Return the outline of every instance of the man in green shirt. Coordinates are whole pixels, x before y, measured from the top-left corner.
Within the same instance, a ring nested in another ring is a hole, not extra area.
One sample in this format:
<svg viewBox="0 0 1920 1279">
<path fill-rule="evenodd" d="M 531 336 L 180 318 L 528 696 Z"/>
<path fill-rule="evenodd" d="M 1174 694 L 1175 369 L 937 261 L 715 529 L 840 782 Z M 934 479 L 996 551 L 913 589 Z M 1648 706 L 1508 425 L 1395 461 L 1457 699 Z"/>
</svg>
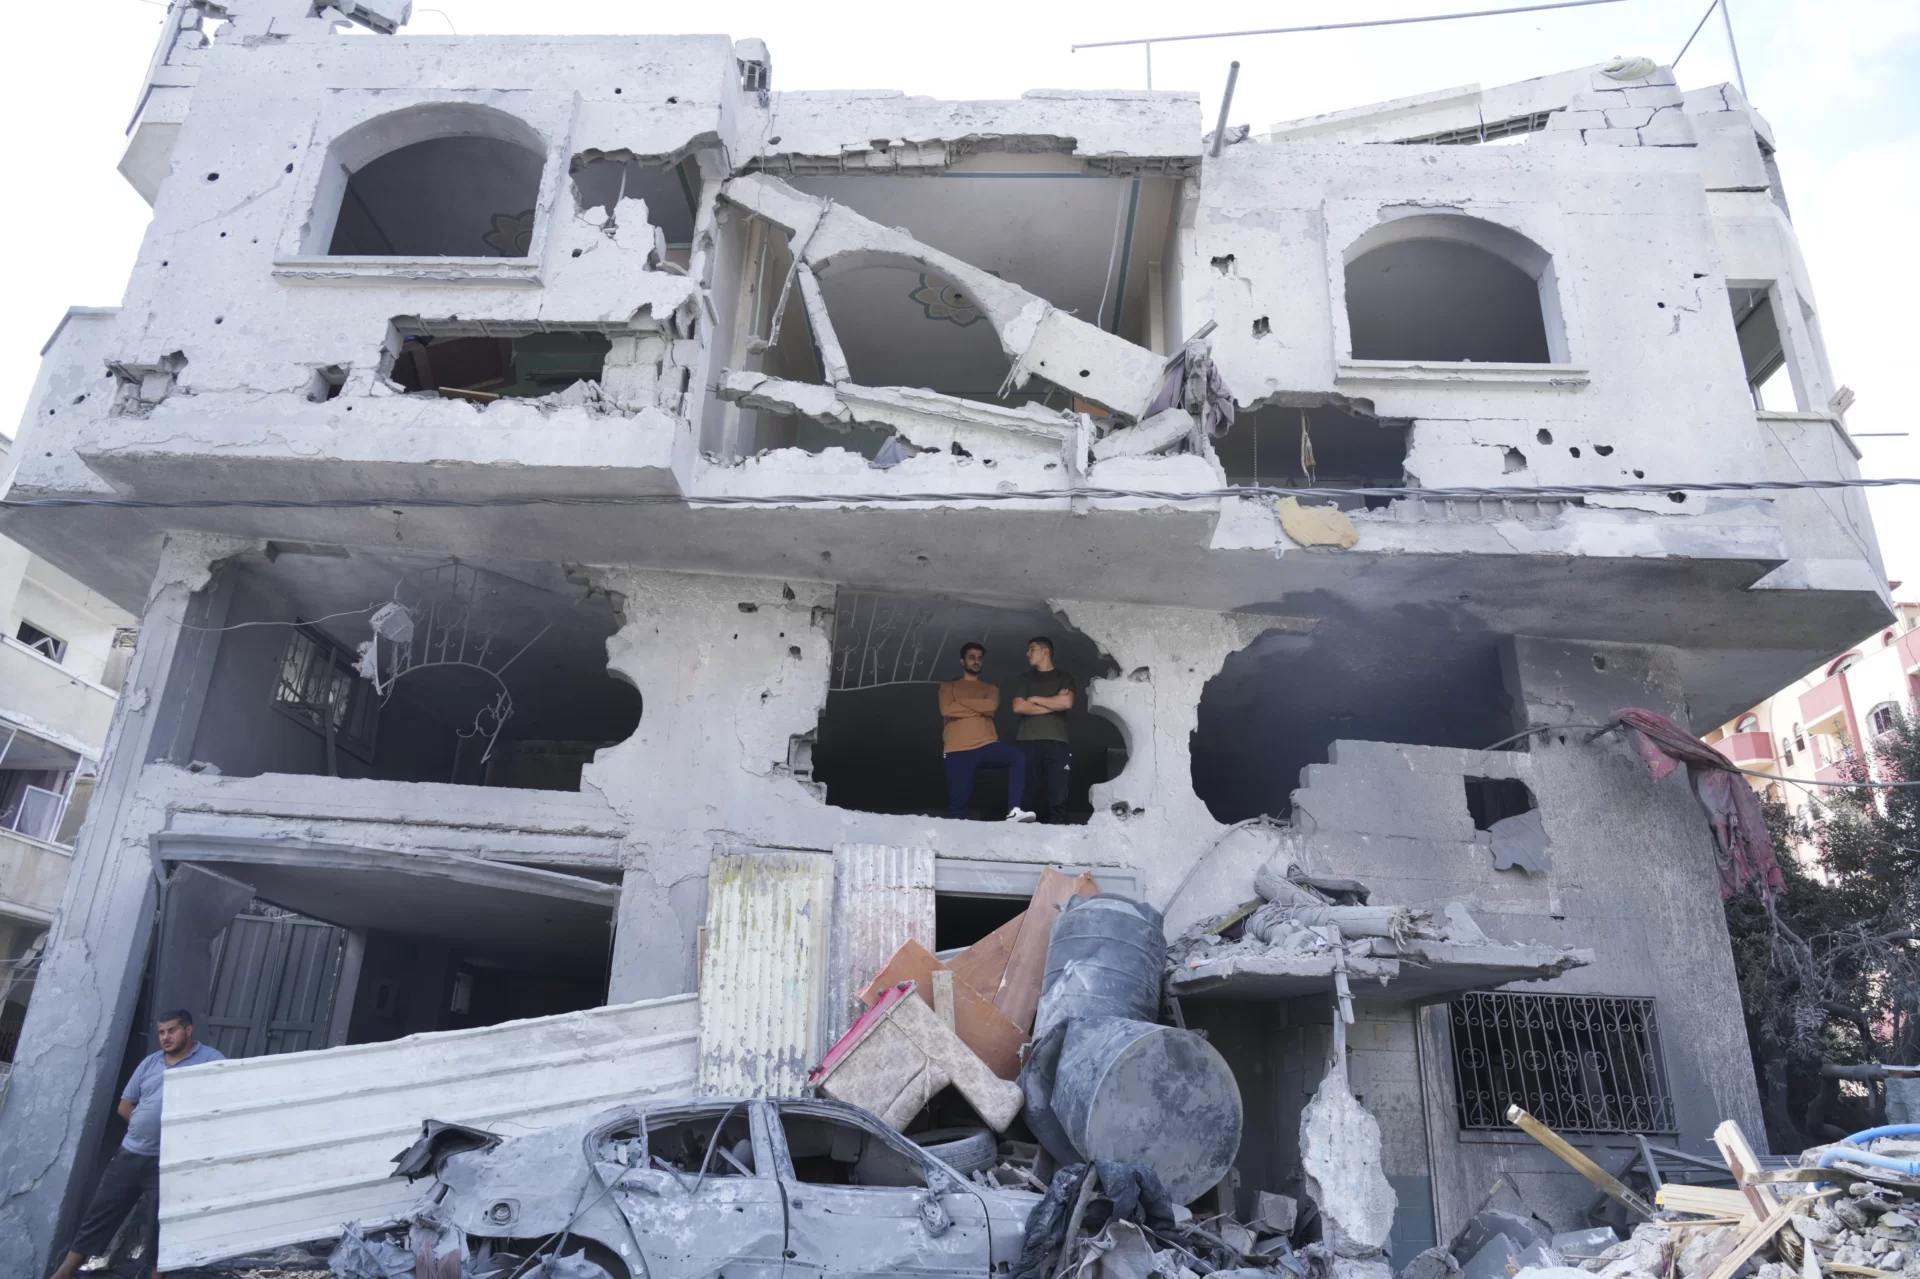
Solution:
<svg viewBox="0 0 1920 1279">
<path fill-rule="evenodd" d="M 1026 757 L 1026 788 L 1033 801 L 1025 806 L 1037 812 L 1042 823 L 1065 824 L 1070 772 L 1068 713 L 1076 703 L 1072 676 L 1054 667 L 1052 641 L 1042 635 L 1029 641 L 1026 653 L 1031 670 L 1013 683 L 1012 710 L 1021 718 L 1015 740 Z"/>
</svg>

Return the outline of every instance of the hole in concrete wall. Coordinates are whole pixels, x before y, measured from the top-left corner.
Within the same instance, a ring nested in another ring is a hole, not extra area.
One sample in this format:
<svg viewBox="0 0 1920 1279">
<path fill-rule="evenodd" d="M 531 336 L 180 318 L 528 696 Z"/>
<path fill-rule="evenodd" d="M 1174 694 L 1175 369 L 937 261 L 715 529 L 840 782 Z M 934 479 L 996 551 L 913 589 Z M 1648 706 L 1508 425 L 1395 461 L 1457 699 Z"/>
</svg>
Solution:
<svg viewBox="0 0 1920 1279">
<path fill-rule="evenodd" d="M 347 378 L 345 367 L 337 365 L 328 365 L 315 369 L 309 381 L 306 397 L 310 402 L 324 402 L 339 397 Z"/>
<path fill-rule="evenodd" d="M 1529 788 L 1522 782 L 1514 779 L 1467 776 L 1464 780 L 1466 802 L 1476 830 L 1489 830 L 1496 822 L 1533 810 L 1537 805 Z"/>
<path fill-rule="evenodd" d="M 1503 473 L 1513 473 L 1522 471 L 1526 468 L 1527 460 L 1524 454 L 1519 449 L 1510 447 L 1505 450 L 1503 457 Z"/>
<path fill-rule="evenodd" d="M 1505 227 L 1455 215 L 1425 215 L 1392 220 L 1374 228 L 1351 247 L 1345 271 L 1347 311 L 1353 358 L 1453 362 L 1548 363 L 1557 334 L 1549 332 L 1547 303 L 1557 311 L 1550 257 L 1537 245 Z"/>
<path fill-rule="evenodd" d="M 949 893 L 935 893 L 935 951 L 942 952 L 964 948 L 980 940 L 1023 912 L 1029 903 L 1029 896 L 990 896 Z"/>
<path fill-rule="evenodd" d="M 1553 437 L 1551 431 L 1543 428 L 1537 431 L 1536 436 L 1537 442 L 1543 445 L 1551 445 L 1553 442 Z"/>
<path fill-rule="evenodd" d="M 684 267 L 689 263 L 701 181 L 691 156 L 676 162 L 643 159 L 627 151 L 604 152 L 591 150 L 573 156 L 569 169 L 577 207 L 581 212 L 598 207 L 610 217 L 616 216 L 619 200 L 637 198 L 645 202 L 649 222 L 660 229 L 668 245 L 668 260 Z"/>
<path fill-rule="evenodd" d="M 1790 412 L 1804 410 L 1806 406 L 1800 403 L 1788 372 L 1785 340 L 1772 299 L 1772 287 L 1763 284 L 1750 287 L 1729 286 L 1728 293 L 1745 375 L 1756 408 L 1769 411 Z"/>
<path fill-rule="evenodd" d="M 1231 823 L 1264 813 L 1285 816 L 1304 767 L 1327 760 L 1330 743 L 1342 739 L 1479 749 L 1514 732 L 1513 714 L 1501 675 L 1498 637 L 1467 609 L 1381 602 L 1364 608 L 1315 592 L 1289 596 L 1261 612 L 1323 619 L 1312 634 L 1272 630 L 1229 658 L 1203 689 L 1191 749 L 1193 789 L 1217 820 Z"/>
<path fill-rule="evenodd" d="M 1270 317 L 1263 316 L 1255 319 L 1252 326 L 1253 337 L 1261 337 L 1268 336 L 1271 331 Z"/>
<path fill-rule="evenodd" d="M 1603 457 L 1609 456 L 1615 451 L 1612 445 L 1595 445 L 1594 450 L 1596 454 Z"/>
<path fill-rule="evenodd" d="M 813 778 L 826 786 L 828 804 L 861 811 L 946 816 L 949 808 L 938 685 L 960 677 L 959 647 L 968 641 L 983 643 L 988 650 L 981 678 L 999 689 L 999 705 L 993 721 L 999 742 L 1015 745 L 1021 718 L 1011 711 L 1015 682 L 1030 670 L 1024 653 L 1028 638 L 1043 634 L 1053 639 L 1056 667 L 1072 676 L 1076 699 L 1066 721 L 1071 761 L 1065 819 L 1083 823 L 1091 814 L 1089 787 L 1116 775 L 1126 762 L 1124 739 L 1115 723 L 1086 709 L 1088 680 L 1118 673 L 1090 638 L 1069 628 L 1042 606 L 998 606 L 929 597 L 883 595 L 842 590 L 837 601 L 829 689 L 813 752 Z M 976 770 L 967 815 L 978 820 L 997 820 L 1007 811 L 1007 769 L 995 765 Z M 1029 777 L 1025 808 L 1034 808 L 1037 778 Z"/>
<path fill-rule="evenodd" d="M 1303 429 L 1309 439 L 1314 483 L 1332 487 L 1397 486 L 1404 481 L 1409 421 L 1377 418 L 1349 406 L 1328 403 L 1309 408 L 1269 406 L 1240 414 L 1228 434 L 1211 444 L 1232 485 L 1305 484 L 1309 477 L 1302 440 Z M 1364 498 L 1366 507 L 1386 506 L 1388 498 Z M 1340 504 L 1360 507 L 1361 498 Z"/>
<path fill-rule="evenodd" d="M 396 320 L 397 347 L 387 375 L 409 393 L 422 392 L 486 403 L 501 398 L 530 398 L 553 394 L 581 381 L 602 381 L 612 341 L 605 333 L 592 330 L 550 330 L 507 337 L 460 335 L 456 325 L 453 333 L 435 333 L 432 325 Z"/>
<path fill-rule="evenodd" d="M 545 157 L 541 151 L 498 137 L 467 135 L 434 137 L 395 148 L 355 169 L 345 183 L 327 252 L 332 256 L 469 257 L 526 257 L 529 251 Z"/>
<path fill-rule="evenodd" d="M 345 556 L 241 557 L 222 570 L 235 575 L 234 595 L 190 756 L 238 777 L 282 773 L 573 791 L 597 751 L 629 737 L 641 718 L 640 694 L 607 672 L 605 642 L 621 624 L 610 599 L 549 564 L 486 564 L 350 550 Z M 414 634 L 402 638 L 402 618 L 388 617 L 375 651 L 381 680 L 368 679 L 360 646 L 375 641 L 374 610 L 392 600 L 404 606 Z"/>
</svg>

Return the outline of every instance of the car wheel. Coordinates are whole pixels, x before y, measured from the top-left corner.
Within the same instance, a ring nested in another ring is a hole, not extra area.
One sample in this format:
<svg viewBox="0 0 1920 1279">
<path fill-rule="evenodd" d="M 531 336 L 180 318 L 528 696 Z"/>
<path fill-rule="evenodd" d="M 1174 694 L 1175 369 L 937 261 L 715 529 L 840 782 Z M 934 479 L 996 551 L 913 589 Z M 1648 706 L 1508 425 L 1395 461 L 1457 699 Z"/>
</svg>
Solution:
<svg viewBox="0 0 1920 1279">
<path fill-rule="evenodd" d="M 908 1135 L 911 1139 L 963 1177 L 991 1168 L 998 1162 L 997 1140 L 992 1132 L 984 1128 L 958 1127 L 932 1130 Z"/>
</svg>

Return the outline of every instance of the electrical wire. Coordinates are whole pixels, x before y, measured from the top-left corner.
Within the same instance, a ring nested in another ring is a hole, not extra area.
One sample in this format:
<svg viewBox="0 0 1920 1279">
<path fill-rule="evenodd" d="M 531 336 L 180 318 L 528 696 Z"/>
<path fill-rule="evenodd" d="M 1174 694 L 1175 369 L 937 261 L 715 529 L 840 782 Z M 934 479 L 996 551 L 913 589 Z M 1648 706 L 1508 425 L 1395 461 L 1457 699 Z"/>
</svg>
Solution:
<svg viewBox="0 0 1920 1279">
<path fill-rule="evenodd" d="M 1820 786 L 1832 789 L 1908 789 L 1920 787 L 1920 779 L 1888 782 L 1842 780 L 1824 781 L 1815 779 L 1795 778 L 1736 767 L 1729 763 L 1723 766 L 1724 770 L 1750 777 L 1805 786 Z M 1535 734 L 1575 729 L 1596 730 L 1587 740 L 1591 742 L 1602 734 L 1626 726 L 1617 722 L 1609 724 L 1577 723 L 1557 724 L 1534 724 L 1483 749 L 1483 753 L 1491 752 Z"/>
<path fill-rule="evenodd" d="M 1346 499 L 1371 497 L 1456 501 L 1522 501 L 1600 496 L 1670 496 L 1677 493 L 1754 493 L 1920 486 L 1920 477 L 1846 477 L 1830 479 L 1717 481 L 1673 481 L 1657 483 L 1560 485 L 1521 487 L 1304 486 L 1254 485 L 1183 491 L 1146 490 L 1085 485 L 1048 489 L 890 493 L 729 494 L 691 495 L 653 493 L 595 496 L 543 495 L 504 495 L 484 498 L 366 497 L 307 499 L 226 498 L 153 499 L 88 497 L 0 498 L 0 511 L 87 508 L 166 510 L 240 509 L 333 510 L 387 508 L 454 509 L 676 505 L 696 507 L 830 505 L 889 505 L 958 502 L 1063 501 L 1075 499 L 1138 500 L 1182 503 L 1231 498 L 1249 499 L 1295 497 Z"/>
</svg>

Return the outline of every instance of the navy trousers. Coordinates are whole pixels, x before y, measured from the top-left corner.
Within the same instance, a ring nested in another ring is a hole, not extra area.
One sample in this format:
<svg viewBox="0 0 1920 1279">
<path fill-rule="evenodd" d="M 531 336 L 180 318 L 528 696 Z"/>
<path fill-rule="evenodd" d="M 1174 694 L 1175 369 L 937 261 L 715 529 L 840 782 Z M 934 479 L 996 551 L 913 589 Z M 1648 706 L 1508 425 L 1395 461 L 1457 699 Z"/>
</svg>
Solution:
<svg viewBox="0 0 1920 1279">
<path fill-rule="evenodd" d="M 964 820 L 968 815 L 976 771 L 982 766 L 1007 768 L 1007 793 L 1009 807 L 1018 806 L 1025 787 L 1026 756 L 1020 750 L 1006 743 L 996 742 L 972 750 L 947 753 L 944 758 L 949 798 L 948 817 Z"/>
</svg>

